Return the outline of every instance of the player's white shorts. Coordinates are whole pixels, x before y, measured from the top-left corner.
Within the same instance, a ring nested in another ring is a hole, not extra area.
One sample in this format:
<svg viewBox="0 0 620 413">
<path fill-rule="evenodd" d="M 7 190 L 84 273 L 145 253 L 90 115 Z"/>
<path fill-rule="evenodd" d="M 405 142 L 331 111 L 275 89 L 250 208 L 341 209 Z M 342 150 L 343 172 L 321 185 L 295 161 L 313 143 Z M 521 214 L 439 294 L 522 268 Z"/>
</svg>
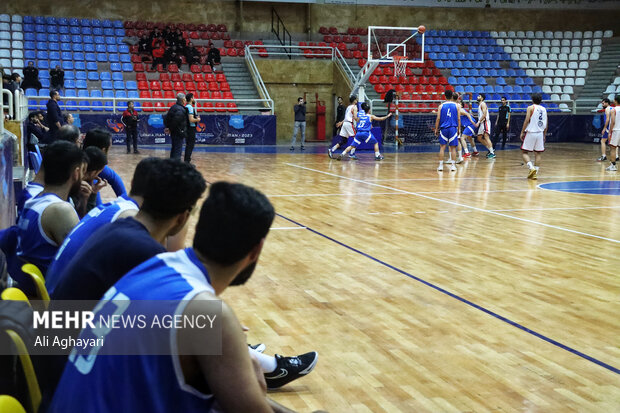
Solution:
<svg viewBox="0 0 620 413">
<path fill-rule="evenodd" d="M 609 142 L 609 145 L 618 147 L 619 145 L 620 147 L 620 130 L 613 130 L 611 136 L 611 138 Z"/>
<path fill-rule="evenodd" d="M 338 135 L 347 138 L 354 136 L 355 136 L 355 131 L 351 122 L 347 122 L 345 121 L 342 125 Z"/>
<path fill-rule="evenodd" d="M 521 148 L 523 150 L 527 151 L 544 152 L 544 137 L 542 132 L 526 132 Z"/>
<path fill-rule="evenodd" d="M 480 123 L 479 128 L 478 126 L 477 136 L 484 135 L 485 133 L 490 135 L 491 131 L 491 125 L 490 120 L 487 116 L 487 118 L 484 123 Z"/>
</svg>

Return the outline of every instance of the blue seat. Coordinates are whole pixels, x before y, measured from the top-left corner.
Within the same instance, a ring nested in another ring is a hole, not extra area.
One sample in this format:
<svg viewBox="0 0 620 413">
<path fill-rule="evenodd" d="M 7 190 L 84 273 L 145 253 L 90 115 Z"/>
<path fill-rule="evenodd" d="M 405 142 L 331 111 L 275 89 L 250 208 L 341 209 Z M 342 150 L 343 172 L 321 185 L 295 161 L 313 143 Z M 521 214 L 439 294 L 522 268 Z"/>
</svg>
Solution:
<svg viewBox="0 0 620 413">
<path fill-rule="evenodd" d="M 36 54 L 36 58 L 40 60 L 48 60 L 49 56 L 47 52 L 48 51 L 42 50 L 38 50 Z"/>
<path fill-rule="evenodd" d="M 542 93 L 542 88 L 540 86 L 536 85 L 532 87 L 532 89 L 533 93 Z"/>
<path fill-rule="evenodd" d="M 488 77 L 490 76 L 489 74 L 489 70 L 485 69 L 480 69 L 479 74 L 479 75 L 484 77 Z"/>
<path fill-rule="evenodd" d="M 512 69 L 507 69 L 506 72 L 506 76 L 511 77 L 516 77 L 516 70 L 515 70 L 511 68 Z"/>
<path fill-rule="evenodd" d="M 80 28 L 75 26 L 71 26 L 69 30 L 71 35 L 80 35 L 81 33 L 81 32 Z"/>
<path fill-rule="evenodd" d="M 96 56 L 96 60 L 99 62 L 107 62 L 108 60 L 108 55 L 105 53 L 97 53 Z"/>
<path fill-rule="evenodd" d="M 126 89 L 129 91 L 137 91 L 137 82 L 132 80 L 130 80 L 126 82 Z M 129 97 L 131 97 L 130 95 Z"/>
<path fill-rule="evenodd" d="M 447 68 L 446 67 L 443 61 L 438 61 L 436 62 L 435 63 L 436 68 L 441 69 Z"/>
<path fill-rule="evenodd" d="M 468 77 L 466 81 L 467 83 L 468 84 L 473 85 L 477 85 L 477 81 L 476 78 L 469 76 L 471 77 Z"/>
<path fill-rule="evenodd" d="M 474 87 L 470 85 L 468 85 L 467 87 L 466 85 L 464 92 L 467 93 L 474 93 Z"/>
<path fill-rule="evenodd" d="M 52 60 L 60 60 L 60 53 L 55 51 L 51 51 L 50 53 L 49 51 L 49 59 Z"/>
<path fill-rule="evenodd" d="M 26 32 L 25 34 L 24 32 L 24 40 L 33 42 L 36 41 L 36 35 L 34 33 L 30 33 Z"/>
<path fill-rule="evenodd" d="M 105 111 L 110 112 L 112 112 L 114 109 L 114 103 L 111 101 L 105 101 L 104 104 Z M 117 106 L 117 110 L 121 108 L 118 106 L 120 102 L 116 102 Z"/>
<path fill-rule="evenodd" d="M 118 37 L 125 37 L 125 32 L 124 28 L 115 28 L 114 34 Z"/>
<path fill-rule="evenodd" d="M 123 77 L 122 73 L 118 72 L 113 72 L 111 75 L 111 77 L 113 81 L 117 81 L 120 80 L 120 81 L 124 80 Z"/>
<path fill-rule="evenodd" d="M 53 51 L 59 51 L 60 49 L 60 45 L 57 43 L 49 43 L 48 46 L 48 50 Z"/>
<path fill-rule="evenodd" d="M 25 32 L 34 34 L 35 32 L 35 28 L 34 24 L 24 24 L 22 27 L 23 31 Z"/>
<path fill-rule="evenodd" d="M 524 79 L 524 83 L 527 85 L 531 85 L 533 86 L 535 84 L 532 78 L 531 78 L 528 77 Z"/>
<path fill-rule="evenodd" d="M 96 98 L 100 98 L 103 97 L 102 91 L 100 90 L 91 90 L 90 93 L 90 97 Z"/>
<path fill-rule="evenodd" d="M 72 26 L 79 26 L 80 24 L 79 19 L 75 18 L 69 18 L 69 25 Z"/>
<path fill-rule="evenodd" d="M 129 63 L 131 62 L 131 58 L 129 54 L 121 54 L 120 57 L 120 62 L 125 63 Z"/>
<path fill-rule="evenodd" d="M 113 85 L 111 81 L 102 81 L 101 84 L 102 89 L 106 90 L 111 90 L 113 89 Z"/>
<path fill-rule="evenodd" d="M 88 80 L 91 81 L 97 81 L 99 80 L 99 76 L 98 72 L 94 71 L 89 71 L 88 74 Z"/>
<path fill-rule="evenodd" d="M 36 59 L 36 52 L 33 50 L 25 50 L 24 53 L 24 58 L 27 60 L 32 60 Z"/>
<path fill-rule="evenodd" d="M 67 101 L 66 102 L 66 110 L 69 111 L 78 111 L 77 102 L 73 100 L 69 100 Z"/>
<path fill-rule="evenodd" d="M 514 69 L 515 69 L 519 68 L 519 64 L 518 63 L 514 61 L 510 61 L 509 66 Z"/>
<path fill-rule="evenodd" d="M 86 53 L 85 54 L 85 60 L 90 62 L 94 62 L 96 59 L 95 54 L 90 52 Z"/>
<path fill-rule="evenodd" d="M 69 22 L 67 18 L 63 17 L 59 17 L 57 20 L 57 24 L 63 26 L 68 26 L 69 24 Z"/>
<path fill-rule="evenodd" d="M 488 85 L 484 87 L 484 93 L 488 94 L 492 94 L 494 91 L 494 90 L 493 86 L 489 85 Z"/>
<path fill-rule="evenodd" d="M 481 61 L 480 61 L 477 60 L 472 63 L 472 67 L 475 68 L 479 69 L 483 67 L 482 66 Z"/>
<path fill-rule="evenodd" d="M 120 72 L 122 70 L 121 65 L 120 63 L 111 63 L 110 66 L 110 70 L 113 72 Z"/>
<path fill-rule="evenodd" d="M 462 61 L 457 61 L 455 62 L 450 62 L 452 63 L 452 67 L 462 69 L 464 66 Z"/>
<path fill-rule="evenodd" d="M 477 77 L 477 79 L 476 80 L 479 85 L 486 85 L 487 83 L 485 78 L 483 77 Z"/>
<path fill-rule="evenodd" d="M 122 63 L 122 71 L 125 72 L 133 72 L 133 65 L 130 63 Z"/>
<path fill-rule="evenodd" d="M 50 92 L 48 88 L 43 88 L 38 91 L 39 96 L 45 97 L 49 97 L 49 94 Z"/>
<path fill-rule="evenodd" d="M 67 26 L 58 26 L 58 33 L 62 35 L 68 35 L 70 32 L 69 27 Z"/>
<path fill-rule="evenodd" d="M 504 78 L 500 77 L 496 78 L 496 84 L 498 85 L 502 85 L 502 86 L 506 85 L 506 82 Z"/>
<path fill-rule="evenodd" d="M 465 93 L 465 89 L 464 88 L 462 85 L 459 85 L 455 86 L 455 91 L 459 93 Z"/>
<path fill-rule="evenodd" d="M 464 77 L 458 77 L 456 80 L 456 84 L 463 85 L 467 85 L 468 83 L 466 78 Z"/>
<path fill-rule="evenodd" d="M 70 61 L 63 61 L 62 64 L 62 69 L 66 71 L 72 71 L 74 68 L 73 62 L 69 60 Z"/>
<path fill-rule="evenodd" d="M 55 25 L 58 24 L 58 21 L 56 17 L 46 17 L 46 21 L 48 25 L 53 24 Z"/>
<path fill-rule="evenodd" d="M 70 79 L 65 79 L 64 85 L 66 89 L 75 89 L 75 81 Z M 68 94 L 65 96 L 69 96 Z"/>
<path fill-rule="evenodd" d="M 49 67 L 52 68 L 56 68 L 56 67 L 61 65 L 60 62 L 61 61 L 56 61 L 53 60 L 49 61 Z"/>
<path fill-rule="evenodd" d="M 82 111 L 88 111 L 92 110 L 90 108 L 91 102 L 89 101 L 80 101 L 79 104 L 79 110 Z"/>
<path fill-rule="evenodd" d="M 104 36 L 109 37 L 114 37 L 116 36 L 115 31 L 113 28 L 104 28 L 103 33 Z"/>
<path fill-rule="evenodd" d="M 71 52 L 69 51 L 64 51 L 61 53 L 61 57 L 63 61 L 69 61 L 73 60 L 73 56 Z"/>
<path fill-rule="evenodd" d="M 28 88 L 27 90 L 26 88 L 25 95 L 28 97 L 37 96 L 37 90 L 33 88 Z"/>
<path fill-rule="evenodd" d="M 60 41 L 58 34 L 49 34 L 48 37 L 48 41 L 56 43 Z"/>
<path fill-rule="evenodd" d="M 86 36 L 82 36 L 82 39 L 83 43 L 94 43 L 93 38 L 93 37 L 89 35 L 84 35 Z"/>
<path fill-rule="evenodd" d="M 74 52 L 74 54 L 73 56 L 75 61 L 83 61 L 85 60 L 85 56 L 84 53 L 80 52 Z"/>
<path fill-rule="evenodd" d="M 117 46 L 115 45 L 107 45 L 106 50 L 109 53 L 118 53 L 119 51 Z"/>
<path fill-rule="evenodd" d="M 505 77 L 507 76 L 507 73 L 505 69 L 500 69 L 495 72 L 497 72 L 496 76 Z"/>
<path fill-rule="evenodd" d="M 480 85 L 476 85 L 478 86 L 475 86 L 474 91 L 475 94 L 483 94 L 484 92 L 484 87 Z"/>
<path fill-rule="evenodd" d="M 104 90 L 103 93 L 103 97 L 106 98 L 113 98 L 114 96 L 114 91 L 110 90 Z"/>
<path fill-rule="evenodd" d="M 524 79 L 520 77 L 516 77 L 518 78 L 515 78 L 515 84 L 518 85 L 524 85 L 525 83 Z"/>
<path fill-rule="evenodd" d="M 496 93 L 500 94 L 504 93 L 504 87 L 500 85 L 496 85 L 494 88 L 495 92 Z"/>
<path fill-rule="evenodd" d="M 454 69 L 451 70 L 451 75 L 456 77 L 461 76 L 461 73 L 459 69 L 454 68 Z"/>
<path fill-rule="evenodd" d="M 95 27 L 94 29 L 93 27 L 92 34 L 95 36 L 102 36 L 103 34 L 103 29 L 99 27 Z"/>
<path fill-rule="evenodd" d="M 45 34 L 46 30 L 46 26 L 43 24 L 35 24 L 35 31 L 38 33 Z"/>
<path fill-rule="evenodd" d="M 87 89 L 87 84 L 86 80 L 83 80 L 79 79 L 81 80 L 76 80 L 76 88 L 79 89 Z"/>
<path fill-rule="evenodd" d="M 94 27 L 101 27 L 102 24 L 100 20 L 98 19 L 92 19 L 91 21 L 91 25 Z"/>
<path fill-rule="evenodd" d="M 94 43 L 99 44 L 104 44 L 105 42 L 105 40 L 103 36 L 94 36 Z"/>
<path fill-rule="evenodd" d="M 38 62 L 38 68 L 41 69 L 49 69 L 50 66 L 49 65 L 48 61 L 43 60 Z"/>
<path fill-rule="evenodd" d="M 112 78 L 112 76 L 110 72 L 104 71 L 100 73 L 99 74 L 99 79 L 103 81 L 104 80 L 111 80 Z"/>
<path fill-rule="evenodd" d="M 78 97 L 90 97 L 88 90 L 78 90 Z"/>
<path fill-rule="evenodd" d="M 96 45 L 95 46 L 95 51 L 99 53 L 106 53 L 106 46 L 102 44 L 98 44 Z"/>
<path fill-rule="evenodd" d="M 39 70 L 39 78 L 42 79 L 50 79 L 49 71 L 46 69 L 49 69 L 49 67 L 42 70 Z"/>
<path fill-rule="evenodd" d="M 74 69 L 77 70 L 83 71 L 86 70 L 86 66 L 84 61 L 75 61 L 74 64 Z"/>
<path fill-rule="evenodd" d="M 501 95 L 496 93 L 491 94 L 493 95 L 487 96 L 487 98 L 490 98 L 492 100 L 501 100 Z"/>
<path fill-rule="evenodd" d="M 75 74 L 76 80 L 86 80 L 87 78 L 87 73 L 84 71 L 76 71 Z"/>
<path fill-rule="evenodd" d="M 494 113 L 498 112 L 498 107 L 497 103 L 490 103 L 488 106 L 490 112 Z"/>
<path fill-rule="evenodd" d="M 508 85 L 504 86 L 504 92 L 507 93 L 513 93 L 514 91 L 512 86 L 511 85 Z"/>
<path fill-rule="evenodd" d="M 35 42 L 31 41 L 25 41 L 24 44 L 24 49 L 29 50 L 34 50 L 35 48 Z"/>
<path fill-rule="evenodd" d="M 139 98 L 139 94 L 137 90 L 128 90 L 127 95 L 128 99 L 135 99 Z M 130 81 L 126 82 L 129 83 L 129 82 Z"/>
<path fill-rule="evenodd" d="M 447 62 L 441 62 L 441 66 L 437 65 L 437 63 L 436 62 L 436 67 L 440 69 L 443 68 L 447 69 L 451 69 L 451 68 L 455 67 L 455 62 L 449 61 L 445 61 Z"/>
<path fill-rule="evenodd" d="M 91 101 L 92 106 L 93 106 L 92 110 L 95 111 L 103 111 L 103 105 L 101 101 Z"/>
<path fill-rule="evenodd" d="M 70 40 L 69 40 L 65 42 L 61 42 L 60 46 L 60 50 L 64 52 L 68 52 L 72 51 L 72 46 L 70 42 Z"/>
<path fill-rule="evenodd" d="M 127 93 L 123 90 L 117 90 L 115 93 L 115 97 L 118 98 L 127 98 Z"/>
<path fill-rule="evenodd" d="M 429 54 L 428 52 L 429 59 L 434 60 L 438 60 L 437 57 L 437 53 L 431 52 Z"/>
<path fill-rule="evenodd" d="M 112 53 L 107 55 L 109 63 L 117 63 L 119 62 L 119 58 L 118 54 L 114 53 Z"/>
<path fill-rule="evenodd" d="M 83 45 L 84 52 L 94 53 L 95 52 L 95 48 L 94 44 L 90 44 L 88 43 Z"/>
<path fill-rule="evenodd" d="M 76 90 L 73 88 L 66 88 L 67 84 L 65 81 L 65 97 L 76 97 L 77 95 Z"/>
<path fill-rule="evenodd" d="M 72 51 L 77 52 L 83 52 L 83 45 L 80 43 L 75 43 L 71 45 Z"/>
<path fill-rule="evenodd" d="M 523 93 L 523 89 L 522 86 L 521 86 L 517 84 L 513 88 L 513 92 L 515 93 L 519 93 L 519 94 Z"/>
<path fill-rule="evenodd" d="M 34 23 L 34 17 L 32 16 L 23 16 L 22 22 L 24 23 L 28 23 L 30 24 Z"/>
<path fill-rule="evenodd" d="M 114 22 L 113 20 L 113 27 L 120 29 L 124 29 L 123 22 L 119 20 L 115 20 Z"/>
<path fill-rule="evenodd" d="M 472 68 L 473 66 L 472 67 L 472 62 L 468 60 L 463 62 L 463 68 Z"/>
<path fill-rule="evenodd" d="M 533 93 L 533 90 L 531 86 L 527 85 L 525 86 L 523 86 L 523 93 L 529 94 Z"/>
<path fill-rule="evenodd" d="M 84 27 L 90 27 L 91 25 L 91 21 L 88 19 L 83 18 L 83 19 L 80 20 L 80 25 Z"/>
</svg>

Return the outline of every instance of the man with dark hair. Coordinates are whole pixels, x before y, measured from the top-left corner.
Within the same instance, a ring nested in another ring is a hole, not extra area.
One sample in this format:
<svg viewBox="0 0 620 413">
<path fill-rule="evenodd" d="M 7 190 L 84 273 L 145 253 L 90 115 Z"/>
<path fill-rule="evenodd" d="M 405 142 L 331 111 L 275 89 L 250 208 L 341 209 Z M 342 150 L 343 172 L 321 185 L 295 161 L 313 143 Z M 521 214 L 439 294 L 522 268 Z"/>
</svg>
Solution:
<svg viewBox="0 0 620 413">
<path fill-rule="evenodd" d="M 177 99 L 176 103 L 170 108 L 164 119 L 165 131 L 171 135 L 171 147 L 170 158 L 177 159 L 181 159 L 182 148 L 184 139 L 186 139 L 189 126 L 189 121 L 188 110 L 185 106 L 187 102 L 185 94 L 179 92 L 176 97 Z"/>
<path fill-rule="evenodd" d="M 72 297 L 73 283 L 63 283 L 63 287 L 57 290 L 56 288 L 63 279 L 68 265 L 89 238 L 101 227 L 117 220 L 134 216 L 142 203 L 144 194 L 147 189 L 149 180 L 152 173 L 164 161 L 160 158 L 151 157 L 140 161 L 134 172 L 129 195 L 123 194 L 113 201 L 99 206 L 90 211 L 67 237 L 51 265 L 46 278 L 46 286 L 51 297 L 55 299 L 59 297 Z M 93 297 L 97 299 L 101 297 Z"/>
<path fill-rule="evenodd" d="M 77 145 L 80 137 L 80 130 L 76 126 L 67 124 L 61 127 L 58 131 L 56 136 L 56 140 L 67 141 Z"/>
<path fill-rule="evenodd" d="M 544 146 L 548 126 L 547 121 L 547 112 L 545 107 L 541 106 L 542 96 L 538 93 L 533 93 L 531 97 L 533 104 L 528 107 L 526 116 L 520 136 L 522 143 L 521 147 L 523 159 L 529 169 L 528 179 L 536 180 L 541 161 L 541 154 L 545 150 Z M 535 153 L 535 165 L 531 161 L 529 155 L 533 150 Z"/>
<path fill-rule="evenodd" d="M 69 125 L 73 125 L 74 123 L 74 118 L 72 114 L 70 113 L 66 113 L 65 115 L 64 113 L 64 118 L 65 124 Z"/>
<path fill-rule="evenodd" d="M 451 161 L 450 171 L 456 171 L 455 161 L 457 160 L 456 151 L 459 141 L 458 137 L 461 126 L 459 105 L 452 99 L 453 95 L 452 91 L 448 89 L 445 92 L 446 101 L 438 107 L 435 126 L 435 136 L 439 136 L 440 149 L 438 158 L 440 163 L 436 171 L 443 171 L 444 154 L 447 145 L 449 148 Z"/>
<path fill-rule="evenodd" d="M 342 97 L 338 96 L 337 100 L 338 104 L 337 108 L 336 119 L 334 126 L 334 135 L 338 135 L 340 137 L 340 141 L 328 149 L 328 155 L 331 159 L 333 156 L 333 152 L 337 151 L 341 147 L 347 147 L 348 138 L 340 135 L 341 128 L 344 122 L 345 118 L 345 109 Z"/>
<path fill-rule="evenodd" d="M 212 70 L 214 70 L 214 65 L 219 65 L 221 61 L 221 57 L 219 49 L 216 47 L 214 47 L 213 43 L 210 42 L 208 46 L 209 46 L 209 49 L 207 53 L 207 58 L 206 63 L 210 65 Z"/>
<path fill-rule="evenodd" d="M 49 136 L 49 141 L 52 142 L 56 139 L 57 132 L 64 123 L 62 112 L 57 102 L 60 100 L 60 96 L 57 90 L 50 90 L 50 98 L 47 104 L 47 123 L 50 129 Z"/>
<path fill-rule="evenodd" d="M 138 113 L 134 110 L 134 101 L 127 101 L 127 109 L 123 112 L 122 117 L 122 122 L 125 126 L 126 134 L 126 140 L 127 154 L 129 154 L 131 150 L 131 143 L 133 143 L 134 154 L 139 154 L 137 146 L 138 138 L 137 133 L 138 117 Z"/>
<path fill-rule="evenodd" d="M 484 145 L 488 149 L 487 158 L 495 158 L 496 156 L 494 152 L 493 146 L 490 139 L 491 128 L 490 115 L 489 117 L 488 107 L 485 101 L 485 94 L 482 93 L 478 95 L 477 100 L 479 106 L 478 109 L 478 121 L 479 127 L 477 133 L 477 137 L 478 141 Z"/>
<path fill-rule="evenodd" d="M 187 412 L 211 411 L 248 412 L 291 412 L 282 406 L 266 398 L 262 376 L 256 377 L 256 366 L 249 356 L 242 329 L 232 310 L 225 302 L 221 302 L 222 310 L 218 315 L 221 331 L 221 355 L 205 355 L 205 344 L 213 340 L 213 333 L 210 328 L 154 330 L 154 334 L 134 334 L 124 329 L 111 329 L 105 339 L 106 346 L 130 341 L 139 354 L 146 354 L 148 346 L 154 342 L 166 349 L 167 356 L 97 356 L 86 361 L 87 354 L 74 351 L 65 369 L 49 413 L 73 411 L 77 408 L 94 413 L 110 411 L 140 411 L 171 410 Z M 155 256 L 121 278 L 104 296 L 104 300 L 123 297 L 130 313 L 144 300 L 160 300 L 156 314 L 181 315 L 190 319 L 214 312 L 209 305 L 229 286 L 243 284 L 249 279 L 256 265 L 275 214 L 274 209 L 264 195 L 244 185 L 219 182 L 211 186 L 210 193 L 201 210 L 192 248 Z M 307 358 L 314 362 L 304 370 L 310 371 L 316 362 L 316 353 L 308 353 Z M 81 335 L 90 337 L 93 332 L 86 328 Z M 124 397 L 113 397 L 122 389 Z M 88 373 L 84 372 L 83 364 L 88 364 Z"/>
<path fill-rule="evenodd" d="M 605 169 L 608 171 L 617 171 L 618 169 L 616 163 L 619 161 L 618 156 L 618 148 L 620 145 L 620 94 L 615 96 L 616 106 L 612 109 L 611 113 L 609 129 L 610 129 L 610 136 L 609 140 L 610 152 L 610 165 Z"/>
<path fill-rule="evenodd" d="M 39 119 L 39 112 L 31 112 L 28 117 L 27 130 L 26 128 L 27 133 L 28 143 L 30 151 L 34 151 L 34 145 L 44 142 L 46 139 L 46 135 L 49 130 L 50 129 L 43 125 Z M 35 138 L 36 136 L 36 141 L 32 138 L 33 134 Z"/>
<path fill-rule="evenodd" d="M 23 210 L 18 222 L 18 234 L 17 257 L 24 263 L 31 263 L 37 266 L 41 271 L 45 275 L 54 256 L 67 235 L 79 221 L 76 211 L 68 201 L 70 192 L 80 186 L 84 173 L 83 166 L 84 154 L 77 146 L 68 142 L 60 141 L 47 146 L 43 156 L 42 167 L 44 171 L 44 185 L 41 193 L 25 202 Z M 28 294 L 34 294 L 34 285 L 22 276 L 20 271 L 14 271 L 10 273 L 18 282 L 23 283 L 24 291 Z"/>
<path fill-rule="evenodd" d="M 53 89 L 59 90 L 64 89 L 64 78 L 65 74 L 60 65 L 56 65 L 55 69 L 50 70 L 50 77 L 51 81 L 50 84 Z"/>
<path fill-rule="evenodd" d="M 610 127 L 611 113 L 611 101 L 607 98 L 602 99 L 602 104 L 604 116 L 603 128 L 601 134 L 601 138 L 600 142 L 601 148 L 601 156 L 596 160 L 600 162 L 607 160 L 606 153 L 606 144 L 609 138 L 610 132 L 609 125 Z"/>
<path fill-rule="evenodd" d="M 502 134 L 502 144 L 501 148 L 504 149 L 506 141 L 509 128 L 511 113 L 511 109 L 509 105 L 505 96 L 501 96 L 501 104 L 498 109 L 498 115 L 496 119 L 492 142 L 494 149 L 497 144 L 499 137 L 500 131 Z"/>
<path fill-rule="evenodd" d="M 27 66 L 23 69 L 24 76 L 24 80 L 22 83 L 22 87 L 24 90 L 30 88 L 35 88 L 38 92 L 42 87 L 41 83 L 39 80 L 39 73 L 38 69 L 34 65 L 34 61 L 29 61 Z"/>
<path fill-rule="evenodd" d="M 292 138 L 290 151 L 294 151 L 294 147 L 297 137 L 298 132 L 301 128 L 301 145 L 300 149 L 303 151 L 304 149 L 306 125 L 306 102 L 303 97 L 299 97 L 297 103 L 294 107 L 294 128 Z"/>
<path fill-rule="evenodd" d="M 187 103 L 186 108 L 188 111 L 189 125 L 186 137 L 186 146 L 185 150 L 184 161 L 191 164 L 191 156 L 195 145 L 196 135 L 196 128 L 197 124 L 200 120 L 200 116 L 197 116 L 196 108 L 196 104 L 193 93 L 188 93 L 186 96 L 186 101 Z"/>
<path fill-rule="evenodd" d="M 198 63 L 200 58 L 200 54 L 196 48 L 194 46 L 192 42 L 189 42 L 187 46 L 184 48 L 184 52 L 188 66 L 190 67 L 194 64 Z"/>
<path fill-rule="evenodd" d="M 358 109 L 357 107 L 358 99 L 356 95 L 349 96 L 350 105 L 346 108 L 345 115 L 340 128 L 339 135 L 341 138 L 341 142 L 328 149 L 328 156 L 333 159 L 333 152 L 337 150 L 340 147 L 346 147 L 347 145 L 348 139 L 355 136 L 355 131 L 354 122 L 357 121 L 357 115 Z M 355 150 L 354 148 L 350 154 L 351 159 L 359 159 L 354 155 Z"/>
<path fill-rule="evenodd" d="M 356 134 L 352 142 L 336 159 L 340 161 L 349 151 L 353 151 L 363 142 L 368 144 L 372 144 L 375 152 L 375 160 L 380 161 L 384 159 L 379 150 L 379 144 L 376 138 L 371 134 L 372 124 L 373 121 L 382 121 L 392 116 L 392 112 L 382 118 L 371 114 L 371 110 L 369 105 L 366 101 L 361 104 L 361 109 L 358 115 L 358 121 Z"/>
</svg>

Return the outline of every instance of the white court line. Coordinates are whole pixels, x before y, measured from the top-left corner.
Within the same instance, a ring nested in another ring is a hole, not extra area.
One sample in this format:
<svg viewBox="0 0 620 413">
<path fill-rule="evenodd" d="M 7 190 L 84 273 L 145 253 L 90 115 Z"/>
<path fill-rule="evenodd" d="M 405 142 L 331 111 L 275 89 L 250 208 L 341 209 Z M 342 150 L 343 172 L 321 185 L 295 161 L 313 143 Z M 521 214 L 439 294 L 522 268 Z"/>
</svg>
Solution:
<svg viewBox="0 0 620 413">
<path fill-rule="evenodd" d="M 372 195 L 410 195 L 406 193 L 382 192 L 363 192 L 361 193 L 339 193 L 317 194 L 286 194 L 266 195 L 269 198 L 299 197 L 319 197 L 342 196 Z M 518 189 L 496 190 L 462 190 L 456 189 L 452 191 L 420 191 L 419 194 L 449 194 L 472 193 L 491 193 L 514 192 L 528 192 L 532 189 Z"/>
<path fill-rule="evenodd" d="M 620 240 L 600 236 L 586 233 L 536 221 L 509 215 L 494 211 L 458 203 L 456 202 L 445 200 L 414 192 L 407 191 L 383 185 L 365 181 L 359 179 L 351 178 L 298 165 L 290 163 L 285 164 L 289 166 L 307 170 L 314 172 L 331 176 L 338 178 L 373 186 L 408 194 L 431 200 L 465 208 L 494 215 L 516 220 L 542 226 L 563 231 L 616 243 L 620 243 Z"/>
<path fill-rule="evenodd" d="M 620 208 L 620 205 L 616 206 L 598 206 L 576 207 L 567 207 L 545 208 L 519 209 L 505 209 L 489 210 L 495 212 L 530 211 L 535 211 L 558 210 L 578 210 L 601 209 L 613 209 Z"/>
<path fill-rule="evenodd" d="M 436 177 L 438 178 L 396 178 L 374 179 L 370 179 L 366 182 L 399 181 L 427 181 L 446 180 L 443 178 Z M 460 180 L 484 180 L 495 179 L 499 180 L 510 179 L 524 179 L 526 175 L 520 175 L 518 176 L 503 176 L 505 177 L 492 176 L 485 178 L 478 178 L 472 177 L 468 178 L 462 177 L 456 177 Z M 610 178 L 599 175 L 593 175 L 589 176 L 544 176 L 540 178 L 549 179 L 576 178 Z"/>
<path fill-rule="evenodd" d="M 293 227 L 275 227 L 269 228 L 272 230 L 293 230 L 306 229 L 306 227 L 304 226 L 297 226 Z"/>
</svg>

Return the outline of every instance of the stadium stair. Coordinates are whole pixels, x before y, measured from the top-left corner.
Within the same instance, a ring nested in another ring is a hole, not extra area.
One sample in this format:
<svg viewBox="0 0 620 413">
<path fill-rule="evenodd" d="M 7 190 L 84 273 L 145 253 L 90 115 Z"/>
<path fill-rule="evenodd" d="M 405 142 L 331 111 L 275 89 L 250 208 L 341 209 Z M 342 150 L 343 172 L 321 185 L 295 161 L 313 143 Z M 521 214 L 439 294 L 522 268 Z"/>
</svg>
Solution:
<svg viewBox="0 0 620 413">
<path fill-rule="evenodd" d="M 620 64 L 620 38 L 614 38 L 604 45 L 598 63 L 589 72 L 582 90 L 577 99 L 577 110 L 583 112 L 589 112 L 597 106 L 602 98 L 607 97 L 610 93 L 605 93 L 608 86 L 613 80 Z"/>
</svg>

